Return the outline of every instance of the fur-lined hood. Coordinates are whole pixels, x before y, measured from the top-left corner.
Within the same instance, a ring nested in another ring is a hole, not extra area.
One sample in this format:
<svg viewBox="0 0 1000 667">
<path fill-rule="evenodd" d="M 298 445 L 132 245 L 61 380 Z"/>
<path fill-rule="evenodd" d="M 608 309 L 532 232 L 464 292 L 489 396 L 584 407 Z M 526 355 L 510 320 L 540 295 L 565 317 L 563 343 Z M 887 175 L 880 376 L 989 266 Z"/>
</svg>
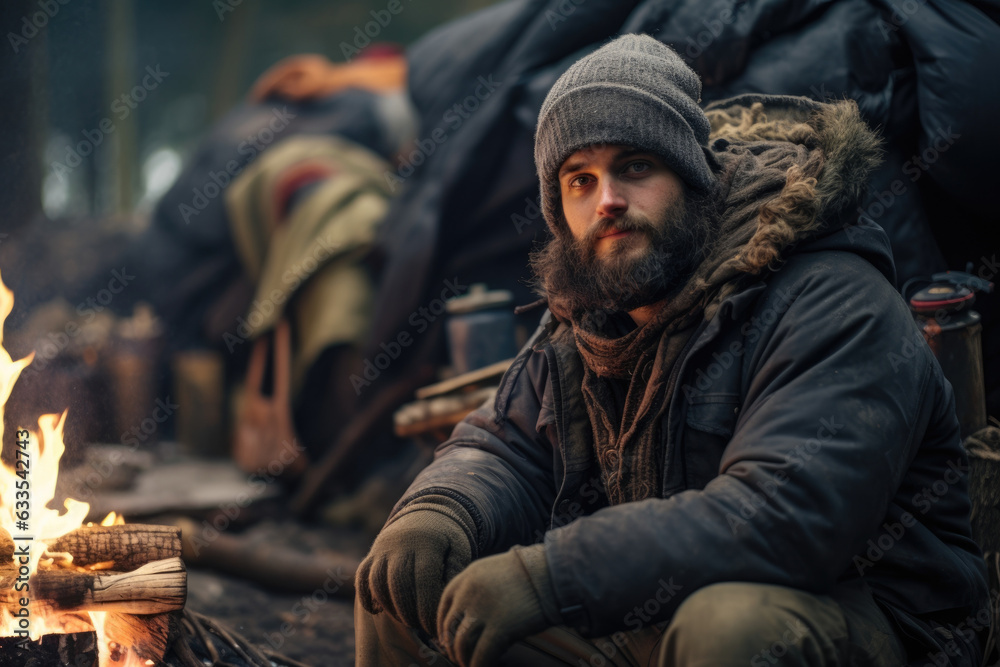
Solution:
<svg viewBox="0 0 1000 667">
<path fill-rule="evenodd" d="M 749 94 L 712 103 L 705 108 L 712 130 L 707 154 L 732 181 L 740 179 L 730 173 L 740 169 L 739 162 L 751 162 L 751 168 L 759 169 L 762 163 L 776 168 L 779 163 L 768 163 L 766 156 L 774 147 L 791 144 L 801 147 L 803 157 L 787 168 L 785 183 L 777 194 L 770 193 L 762 201 L 741 201 L 742 193 L 731 188 L 726 203 L 727 208 L 751 207 L 757 222 L 748 238 L 740 243 L 738 256 L 724 263 L 730 268 L 756 276 L 766 267 L 775 268 L 792 245 L 796 252 L 817 250 L 842 249 L 862 255 L 893 282 L 895 275 L 888 237 L 875 222 L 858 216 L 857 207 L 867 189 L 868 180 L 881 161 L 882 151 L 880 138 L 863 120 L 853 99 L 830 103 L 821 103 L 802 97 Z"/>
<path fill-rule="evenodd" d="M 868 179 L 882 161 L 881 141 L 861 117 L 856 102 L 849 100 L 832 103 L 821 103 L 802 97 L 748 94 L 708 104 L 705 111 L 711 125 L 710 145 L 713 153 L 725 152 L 735 142 L 786 141 L 811 147 L 817 143 L 825 155 L 825 163 L 816 185 L 820 217 L 827 221 L 854 207 L 866 191 Z"/>
</svg>

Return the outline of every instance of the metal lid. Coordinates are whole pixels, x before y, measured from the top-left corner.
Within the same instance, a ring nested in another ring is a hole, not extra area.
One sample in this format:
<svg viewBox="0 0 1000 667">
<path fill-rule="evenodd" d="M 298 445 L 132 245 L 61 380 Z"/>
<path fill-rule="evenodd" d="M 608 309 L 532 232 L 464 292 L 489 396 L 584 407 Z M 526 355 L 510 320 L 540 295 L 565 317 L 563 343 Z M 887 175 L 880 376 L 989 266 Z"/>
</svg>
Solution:
<svg viewBox="0 0 1000 667">
<path fill-rule="evenodd" d="M 468 313 L 486 309 L 508 306 L 513 302 L 513 293 L 507 290 L 495 290 L 489 291 L 485 283 L 476 283 L 471 285 L 468 294 L 450 299 L 446 303 L 447 311 L 452 314 Z"/>
<path fill-rule="evenodd" d="M 914 311 L 922 313 L 931 312 L 942 309 L 950 311 L 963 308 L 975 301 L 975 295 L 973 290 L 963 286 L 947 283 L 933 283 L 919 291 L 911 297 L 910 302 L 911 307 Z"/>
</svg>

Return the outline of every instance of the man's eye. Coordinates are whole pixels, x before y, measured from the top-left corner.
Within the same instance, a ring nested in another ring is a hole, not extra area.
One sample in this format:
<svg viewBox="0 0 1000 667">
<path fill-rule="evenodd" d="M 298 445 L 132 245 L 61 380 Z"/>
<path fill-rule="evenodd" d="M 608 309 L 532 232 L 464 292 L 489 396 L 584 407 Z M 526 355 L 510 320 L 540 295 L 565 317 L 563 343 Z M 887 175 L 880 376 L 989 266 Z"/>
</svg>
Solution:
<svg viewBox="0 0 1000 667">
<path fill-rule="evenodd" d="M 586 185 L 588 177 L 583 175 L 572 178 L 569 183 L 570 187 L 581 187 L 584 185 Z"/>
<path fill-rule="evenodd" d="M 651 166 L 648 162 L 640 161 L 632 162 L 627 165 L 625 170 L 629 173 L 641 173 L 647 171 Z"/>
</svg>

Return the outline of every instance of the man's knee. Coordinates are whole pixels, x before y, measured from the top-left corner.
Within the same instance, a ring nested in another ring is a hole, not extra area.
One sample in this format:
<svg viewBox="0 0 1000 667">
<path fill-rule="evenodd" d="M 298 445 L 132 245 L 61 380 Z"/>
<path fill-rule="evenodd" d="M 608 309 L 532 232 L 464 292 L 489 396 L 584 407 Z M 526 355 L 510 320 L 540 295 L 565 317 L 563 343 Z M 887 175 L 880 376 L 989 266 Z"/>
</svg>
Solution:
<svg viewBox="0 0 1000 667">
<path fill-rule="evenodd" d="M 838 651 L 838 644 L 847 637 L 846 623 L 836 604 L 829 598 L 781 587 L 746 583 L 725 583 L 708 586 L 695 592 L 679 608 L 666 632 L 661 652 L 661 664 L 697 664 L 767 666 L 778 664 L 826 664 L 821 660 L 834 658 Z"/>
</svg>

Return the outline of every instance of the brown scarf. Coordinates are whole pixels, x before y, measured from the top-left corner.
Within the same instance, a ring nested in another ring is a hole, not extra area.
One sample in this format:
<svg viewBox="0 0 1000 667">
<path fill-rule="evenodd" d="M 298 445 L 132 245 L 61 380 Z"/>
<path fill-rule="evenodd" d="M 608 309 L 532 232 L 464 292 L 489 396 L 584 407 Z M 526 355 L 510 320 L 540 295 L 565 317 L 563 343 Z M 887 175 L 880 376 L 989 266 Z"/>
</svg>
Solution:
<svg viewBox="0 0 1000 667">
<path fill-rule="evenodd" d="M 596 452 L 606 490 L 612 504 L 658 496 L 660 487 L 662 454 L 661 422 L 668 403 L 670 371 L 701 318 L 702 308 L 695 298 L 700 295 L 690 289 L 683 297 L 663 303 L 654 318 L 645 325 L 619 338 L 606 338 L 583 326 L 573 327 L 577 347 L 585 363 L 582 389 L 593 429 Z M 624 407 L 621 415 L 616 414 L 613 382 L 627 383 Z"/>
<path fill-rule="evenodd" d="M 711 319 L 722 300 L 778 261 L 783 248 L 814 233 L 820 226 L 817 216 L 821 204 L 815 188 L 825 161 L 814 129 L 807 124 L 784 121 L 768 122 L 757 104 L 741 116 L 724 121 L 756 129 L 764 122 L 773 133 L 770 137 L 733 140 L 717 156 L 725 168 L 720 176 L 725 204 L 718 236 L 708 256 L 678 294 L 659 305 L 653 320 L 621 337 L 606 337 L 592 312 L 570 315 L 576 342 L 584 364 L 583 394 L 593 429 L 595 451 L 610 502 L 614 505 L 661 495 L 666 442 L 661 429 L 674 389 L 670 382 L 671 371 L 701 321 Z M 614 382 L 627 382 L 623 409 L 617 414 Z M 549 306 L 557 316 L 561 314 L 557 298 L 549 294 Z"/>
</svg>

